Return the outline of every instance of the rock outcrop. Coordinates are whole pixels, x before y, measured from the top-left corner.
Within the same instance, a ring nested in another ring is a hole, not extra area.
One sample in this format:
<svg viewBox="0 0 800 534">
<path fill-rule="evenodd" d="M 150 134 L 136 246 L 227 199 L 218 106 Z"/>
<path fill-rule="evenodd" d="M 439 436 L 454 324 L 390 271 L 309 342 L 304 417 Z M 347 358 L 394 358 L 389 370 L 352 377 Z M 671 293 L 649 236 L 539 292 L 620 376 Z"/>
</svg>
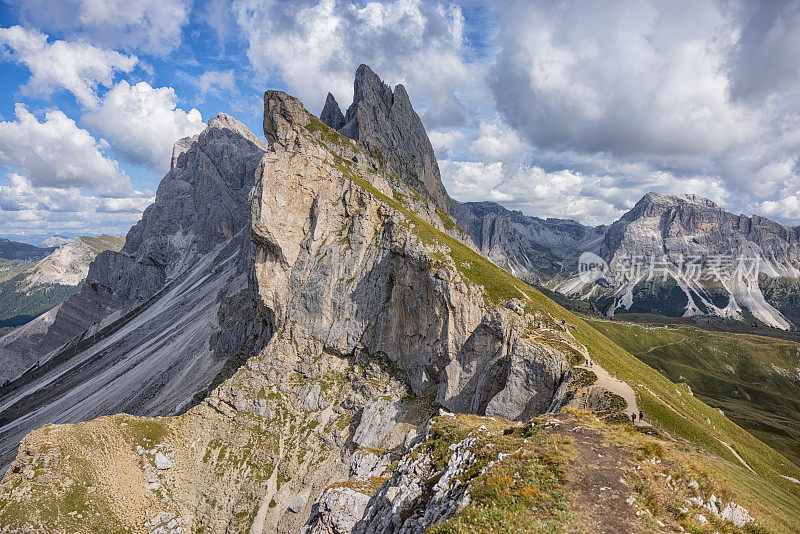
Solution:
<svg viewBox="0 0 800 534">
<path fill-rule="evenodd" d="M 344 117 L 344 123 L 338 127 L 342 114 L 335 100 L 329 95 L 320 119 L 326 124 L 346 136 L 359 142 L 365 148 L 367 153 L 378 159 L 386 170 L 396 173 L 407 184 L 434 201 L 437 207 L 445 212 L 449 211 L 450 199 L 441 181 L 440 173 L 433 150 L 422 123 L 412 106 L 404 86 L 399 84 L 392 90 L 367 66 L 362 64 L 357 70 L 354 85 L 354 98 Z"/>
<path fill-rule="evenodd" d="M 28 324 L 13 340 L 14 353 L 0 352 L 0 358 L 18 358 L 23 348 L 32 367 L 23 375 L 0 388 L 0 464 L 7 467 L 23 434 L 45 423 L 75 422 L 115 412 L 154 415 L 175 414 L 191 405 L 195 395 L 202 395 L 220 374 L 241 349 L 250 351 L 260 343 L 262 326 L 255 323 L 255 304 L 247 285 L 251 253 L 248 201 L 255 169 L 268 146 L 231 117 L 221 115 L 210 120 L 207 128 L 197 137 L 176 142 L 171 169 L 159 185 L 155 203 L 146 209 L 140 222 L 130 230 L 123 250 L 102 252 L 90 266 L 86 281 L 79 292 L 53 311 Z"/>
<path fill-rule="evenodd" d="M 522 282 L 504 279 L 505 273 L 453 236 L 462 236 L 451 220 L 428 199 L 416 193 L 364 145 L 334 132 L 306 111 L 299 100 L 279 91 L 265 92 L 264 130 L 270 147 L 239 154 L 240 166 L 224 158 L 237 152 L 222 143 L 213 153 L 223 157 L 212 168 L 254 171 L 248 225 L 239 233 L 239 216 L 209 207 L 203 217 L 175 224 L 166 214 L 184 212 L 165 192 L 193 189 L 162 181 L 157 202 L 128 237 L 139 246 L 108 257 L 100 265 L 97 286 L 128 301 L 147 297 L 126 280 L 162 273 L 151 290 L 157 291 L 126 325 L 66 362 L 85 361 L 86 371 L 44 377 L 97 382 L 101 388 L 67 390 L 63 401 L 73 401 L 76 411 L 65 411 L 56 399 L 8 426 L 19 430 L 32 421 L 40 423 L 136 407 L 141 412 L 167 414 L 180 410 L 178 395 L 204 384 L 200 373 L 228 360 L 208 353 L 223 345 L 249 357 L 198 404 L 177 418 L 145 419 L 116 416 L 34 432 L 27 438 L 8 476 L 12 481 L 40 462 L 43 448 L 53 457 L 42 476 L 73 476 L 86 461 L 98 478 L 111 477 L 111 470 L 140 473 L 139 448 L 152 457 L 153 471 L 105 484 L 104 491 L 118 511 L 111 514 L 120 524 L 142 523 L 152 530 L 180 524 L 182 528 L 263 532 L 298 532 L 324 488 L 351 475 L 381 480 L 386 463 L 383 452 L 374 459 L 356 451 L 360 447 L 393 452 L 413 443 L 438 404 L 452 409 L 522 418 L 548 410 L 570 375 L 570 341 L 551 343 L 568 335 Z M 175 159 L 180 169 L 206 154 L 208 140 L 232 135 L 211 127 Z M 117 382 L 85 360 L 97 351 L 114 356 Z M 104 436 L 103 455 L 80 448 L 84 434 Z M 178 310 L 197 295 L 207 307 L 195 312 Z M 160 239 L 151 225 L 174 235 L 189 227 L 185 239 Z M 69 489 L 51 489 L 47 501 L 69 498 Z M 176 266 L 193 254 L 195 264 L 182 274 Z M 329 499 L 365 499 L 330 493 Z M 189 195 L 204 198 L 211 187 Z M 344 525 L 356 516 L 331 520 Z M 26 400 L 23 393 L 7 413 Z M 170 371 L 168 382 L 155 380 Z"/>
<path fill-rule="evenodd" d="M 332 94 L 328 93 L 324 107 L 319 117 L 321 121 L 330 127 L 335 130 L 340 130 L 345 124 L 345 118 L 337 102 Z"/>
<path fill-rule="evenodd" d="M 351 531 L 355 534 L 375 534 L 389 532 L 402 532 L 412 534 L 420 534 L 433 525 L 451 517 L 470 502 L 469 481 L 463 477 L 478 459 L 472 449 L 480 442 L 478 437 L 468 437 L 449 446 L 450 456 L 445 467 L 438 467 L 432 454 L 422 452 L 417 455 L 409 455 L 400 463 L 389 481 L 382 485 L 366 506 L 362 518 Z M 428 486 L 430 480 L 436 480 L 432 487 Z M 428 433 L 426 440 L 431 439 Z"/>
<path fill-rule="evenodd" d="M 515 418 L 545 411 L 569 368 L 562 354 L 535 349 L 523 336 L 537 320 L 533 315 L 520 315 L 504 307 L 491 309 L 480 290 L 471 286 L 451 257 L 435 261 L 436 253 L 406 226 L 411 222 L 399 203 L 391 201 L 393 185 L 373 169 L 380 164 L 363 152 L 350 158 L 320 160 L 316 148 L 295 152 L 317 142 L 300 121 L 283 124 L 284 118 L 303 114 L 301 103 L 285 95 L 268 92 L 265 96 L 265 129 L 279 128 L 267 136 L 287 149 L 270 152 L 262 159 L 252 196 L 251 236 L 256 245 L 255 270 L 258 293 L 267 316 L 273 317 L 277 328 L 288 328 L 302 339 L 324 341 L 326 351 L 348 355 L 360 346 L 375 354 L 382 354 L 401 369 L 413 392 L 419 395 L 436 386 L 438 403 L 452 410 L 480 413 L 491 411 Z M 345 144 L 344 154 L 360 152 L 358 146 Z M 427 310 L 423 315 L 412 310 Z"/>
<path fill-rule="evenodd" d="M 482 253 L 521 279 L 556 290 L 571 298 L 588 300 L 612 314 L 616 311 L 692 317 L 708 315 L 788 329 L 800 323 L 796 290 L 800 276 L 800 227 L 788 227 L 761 217 L 731 214 L 709 200 L 693 195 L 669 195 L 649 193 L 621 218 L 609 226 L 589 227 L 570 221 L 529 217 L 489 202 L 473 203 L 452 203 L 451 212 L 461 227 L 468 232 Z M 578 257 L 585 252 L 594 253 L 588 261 L 606 262 L 608 269 L 600 279 L 585 280 L 581 275 Z"/>
</svg>

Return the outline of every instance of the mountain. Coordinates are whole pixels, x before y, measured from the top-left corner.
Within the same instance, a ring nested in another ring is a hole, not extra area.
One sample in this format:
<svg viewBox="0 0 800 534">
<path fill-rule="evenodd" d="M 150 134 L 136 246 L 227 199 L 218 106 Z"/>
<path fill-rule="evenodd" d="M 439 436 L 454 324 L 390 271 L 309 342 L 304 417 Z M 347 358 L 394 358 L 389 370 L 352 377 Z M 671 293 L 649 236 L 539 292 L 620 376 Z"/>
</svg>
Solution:
<svg viewBox="0 0 800 534">
<path fill-rule="evenodd" d="M 45 257 L 53 251 L 55 247 L 50 247 L 44 248 L 24 243 L 12 241 L 4 238 L 0 238 L 0 260 L 5 261 L 37 261 Z"/>
<path fill-rule="evenodd" d="M 581 251 L 596 249 L 604 234 L 604 227 L 591 227 L 569 220 L 524 216 L 520 211 L 511 211 L 493 202 L 478 202 L 460 203 L 452 200 L 451 213 L 459 224 L 469 235 L 481 253 L 519 278 L 533 284 L 544 285 L 552 280 L 569 274 Z"/>
<path fill-rule="evenodd" d="M 177 142 L 172 168 L 159 185 L 155 203 L 129 233 L 123 250 L 98 255 L 80 292 L 63 304 L 50 325 L 38 323 L 51 339 L 70 323 L 87 331 L 0 391 L 0 442 L 10 451 L 28 429 L 0 485 L 0 525 L 18 531 L 247 532 L 490 532 L 502 523 L 512 530 L 569 530 L 644 531 L 658 521 L 667 529 L 735 531 L 753 527 L 787 533 L 799 528 L 799 468 L 599 333 L 595 329 L 481 255 L 470 238 L 430 196 L 414 189 L 391 162 L 402 162 L 419 176 L 422 162 L 405 153 L 379 155 L 371 142 L 342 135 L 309 113 L 299 100 L 278 90 L 264 93 L 264 143 L 231 118 L 219 115 L 198 138 Z M 355 83 L 363 93 L 380 93 L 383 83 L 362 73 Z M 632 426 L 630 416 L 644 410 L 647 424 Z M 403 124 L 404 118 L 389 116 L 389 126 Z"/>
<path fill-rule="evenodd" d="M 793 290 L 800 280 L 800 228 L 788 227 L 761 217 L 731 214 L 709 200 L 693 195 L 669 195 L 649 193 L 617 221 L 608 226 L 591 228 L 572 222 L 536 219 L 492 205 L 467 203 L 453 210 L 455 218 L 470 234 L 494 260 L 522 278 L 554 289 L 570 297 L 588 300 L 609 312 L 654 313 L 673 317 L 710 315 L 762 324 L 785 330 L 800 324 L 799 303 Z M 603 273 L 588 277 L 579 270 L 581 257 L 590 262 L 594 257 L 603 267 Z"/>
<path fill-rule="evenodd" d="M 42 259 L 54 251 L 54 248 L 46 248 L 38 247 L 25 243 L 15 242 L 0 237 L 0 283 L 4 282 L 18 275 L 22 272 L 32 267 L 38 261 Z"/>
<path fill-rule="evenodd" d="M 72 239 L 63 236 L 56 235 L 49 237 L 42 241 L 42 247 L 57 247 L 69 243 Z"/>
<path fill-rule="evenodd" d="M 432 200 L 438 208 L 446 212 L 449 208 L 450 199 L 442 183 L 437 161 L 422 122 L 412 106 L 404 85 L 398 84 L 393 90 L 381 81 L 369 67 L 362 64 L 356 71 L 353 101 L 344 116 L 330 92 L 320 117 L 322 122 L 345 136 L 360 142 L 371 156 L 376 157 L 388 171 L 396 173 L 403 181 Z"/>
<path fill-rule="evenodd" d="M 253 301 L 247 289 L 250 249 L 247 201 L 256 167 L 267 146 L 232 117 L 221 115 L 210 120 L 206 129 L 197 136 L 176 142 L 171 168 L 158 187 L 155 203 L 146 209 L 141 219 L 128 233 L 122 250 L 101 252 L 91 264 L 85 281 L 78 292 L 56 308 L 2 339 L 0 378 L 11 381 L 0 388 L 0 460 L 7 464 L 20 438 L 30 430 L 45 423 L 76 421 L 115 412 L 155 415 L 173 414 L 190 405 L 195 394 L 202 394 L 242 348 L 257 343 L 261 325 L 254 323 Z"/>
<path fill-rule="evenodd" d="M 124 237 L 118 236 L 102 235 L 98 236 L 83 236 L 61 245 L 53 252 L 38 262 L 30 271 L 25 273 L 22 283 L 28 289 L 36 285 L 55 284 L 77 286 L 85 279 L 88 272 L 90 263 L 101 253 L 109 250 L 117 252 L 123 247 L 125 241 Z"/>
<path fill-rule="evenodd" d="M 263 350 L 252 340 L 246 348 L 247 363 L 174 423 L 188 425 L 181 435 L 202 437 L 195 451 L 213 451 L 215 469 L 209 472 L 199 459 L 164 510 L 186 505 L 197 508 L 196 521 L 215 531 L 225 524 L 238 531 L 257 514 L 270 532 L 279 522 L 267 495 L 277 471 L 268 468 L 281 464 L 281 503 L 290 495 L 321 488 L 347 473 L 347 461 L 323 451 L 351 444 L 394 447 L 423 427 L 433 399 L 447 409 L 518 418 L 542 412 L 560 403 L 569 374 L 569 339 L 562 342 L 553 318 L 526 315 L 523 301 L 513 309 L 496 305 L 515 297 L 530 300 L 513 284 L 489 295 L 479 286 L 497 284 L 481 270 L 492 265 L 452 236 L 434 205 L 368 154 L 366 145 L 334 133 L 284 92 L 265 93 L 265 134 L 270 150 L 252 141 L 253 153 L 233 150 L 251 135 L 229 119 L 214 119 L 160 184 L 155 201 L 128 235 L 123 252 L 98 255 L 81 292 L 63 304 L 46 336 L 58 330 L 65 309 L 90 298 L 114 312 L 65 349 L 53 351 L 39 366 L 4 388 L 0 409 L 5 451 L 25 432 L 44 423 L 84 420 L 105 413 L 171 414 L 186 408 L 195 393 L 209 387 L 220 368 L 205 376 L 204 345 L 221 343 L 227 325 L 211 321 L 250 323 L 249 334 L 262 340 Z M 227 167 L 255 177 L 254 185 L 238 174 L 225 181 L 243 187 L 224 211 L 213 204 L 226 201 L 220 191 L 210 191 L 208 171 Z M 237 452 L 249 442 L 254 454 L 246 474 L 218 454 L 234 440 Z M 447 246 L 475 265 L 464 275 L 444 251 Z M 551 331 L 552 342 L 532 343 L 526 331 L 535 319 L 544 338 Z M 232 159 L 206 164 L 205 155 L 230 155 Z M 305 519 L 296 514 L 285 521 L 299 528 Z M 198 195 L 203 202 L 181 207 Z M 125 425 L 140 428 L 134 419 Z"/>
<path fill-rule="evenodd" d="M 119 250 L 125 242 L 123 238 L 104 235 L 96 237 L 82 236 L 54 249 L 27 249 L 22 257 L 30 259 L 11 260 L 6 265 L 8 277 L 0 282 L 0 326 L 9 327 L 18 327 L 58 305 L 77 291 L 88 272 L 89 265 L 99 253 L 108 250 Z M 0 340 L 0 352 L 5 344 Z M 47 256 L 40 257 L 47 251 Z"/>
</svg>

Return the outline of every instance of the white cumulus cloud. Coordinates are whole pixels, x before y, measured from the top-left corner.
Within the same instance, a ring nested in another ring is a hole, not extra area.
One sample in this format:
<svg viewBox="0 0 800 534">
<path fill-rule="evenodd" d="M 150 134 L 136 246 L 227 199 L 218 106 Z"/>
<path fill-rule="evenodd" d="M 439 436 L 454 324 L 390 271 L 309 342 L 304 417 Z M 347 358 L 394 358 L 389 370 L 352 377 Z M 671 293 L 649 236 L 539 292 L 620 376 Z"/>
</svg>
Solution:
<svg viewBox="0 0 800 534">
<path fill-rule="evenodd" d="M 45 113 L 45 118 L 42 123 L 21 103 L 15 106 L 16 121 L 0 122 L 0 162 L 16 167 L 36 185 L 55 188 L 86 187 L 104 196 L 125 195 L 131 191 L 130 179 L 119 167 L 117 162 L 107 157 L 102 153 L 109 147 L 105 141 L 96 139 L 87 131 L 78 127 L 75 122 L 59 110 L 50 110 Z"/>
<path fill-rule="evenodd" d="M 0 231 L 5 234 L 28 235 L 39 233 L 95 234 L 101 232 L 116 234 L 125 234 L 130 226 L 139 219 L 143 210 L 154 201 L 152 191 L 133 191 L 128 196 L 107 198 L 83 194 L 78 187 L 59 188 L 35 186 L 25 177 L 16 173 L 12 173 L 6 177 L 6 185 L 0 185 Z"/>
<path fill-rule="evenodd" d="M 502 49 L 490 77 L 490 86 L 504 118 L 538 146 L 554 147 L 560 144 L 587 151 L 611 151 L 618 154 L 716 154 L 735 143 L 750 140 L 759 133 L 759 115 L 730 98 L 726 62 L 737 41 L 725 14 L 712 1 L 663 3 L 643 0 L 628 2 L 590 3 L 538 2 L 510 2 L 503 17 Z"/>
<path fill-rule="evenodd" d="M 7 57 L 27 67 L 31 73 L 31 78 L 22 89 L 23 94 L 42 95 L 47 96 L 56 91 L 62 89 L 71 92 L 82 105 L 92 107 L 97 104 L 96 90 L 100 85 L 111 86 L 114 74 L 118 72 L 129 72 L 137 62 L 137 58 L 94 46 L 86 42 L 69 42 L 58 40 L 48 44 L 46 35 L 34 29 L 26 29 L 20 26 L 13 26 L 8 28 L 0 28 L 0 43 L 6 51 Z"/>
<path fill-rule="evenodd" d="M 464 140 L 466 136 L 465 132 L 460 129 L 454 129 L 440 130 L 431 130 L 427 132 L 429 139 L 438 158 L 448 157 L 452 157 L 460 143 Z"/>
<path fill-rule="evenodd" d="M 797 2 L 750 3 L 746 2 L 625 0 L 602 2 L 531 1 L 513 0 L 499 4 L 500 24 L 496 42 L 498 53 L 487 75 L 487 87 L 501 117 L 530 145 L 536 165 L 547 168 L 568 168 L 587 177 L 603 177 L 582 187 L 582 196 L 610 203 L 616 210 L 633 203 L 648 190 L 671 193 L 697 193 L 725 203 L 734 212 L 761 206 L 777 219 L 797 219 L 790 199 L 800 191 L 800 39 L 797 30 L 800 14 Z M 472 154 L 486 161 L 492 155 L 473 150 Z"/>
<path fill-rule="evenodd" d="M 475 74 L 462 56 L 465 45 L 463 13 L 456 4 L 432 5 L 416 0 L 375 1 L 363 3 L 346 0 L 324 0 L 289 2 L 250 0 L 237 0 L 234 5 L 238 20 L 249 43 L 248 56 L 255 68 L 266 75 L 277 73 L 310 110 L 321 109 L 327 92 L 331 91 L 340 103 L 346 106 L 352 99 L 354 73 L 359 64 L 366 63 L 385 81 L 391 84 L 404 83 L 417 107 L 423 109 L 425 122 L 430 127 L 459 124 L 465 120 L 465 109 L 454 88 L 474 83 Z"/>
<path fill-rule="evenodd" d="M 207 94 L 210 93 L 222 98 L 224 93 L 230 94 L 236 91 L 236 84 L 233 69 L 223 71 L 211 70 L 203 72 L 199 77 L 192 79 L 192 83 L 198 88 L 198 94 L 196 98 L 196 102 L 203 102 Z"/>
<path fill-rule="evenodd" d="M 73 37 L 83 37 L 101 45 L 152 54 L 164 54 L 179 47 L 182 28 L 188 21 L 192 0 L 59 0 L 55 2 L 50 0 L 10 0 L 10 4 L 15 5 L 22 19 L 36 26 L 64 32 Z"/>
<path fill-rule="evenodd" d="M 470 151 L 479 158 L 485 160 L 502 160 L 514 154 L 522 152 L 529 149 L 529 145 L 521 140 L 514 130 L 507 125 L 498 117 L 491 120 L 481 120 L 478 129 L 478 138 L 473 141 L 470 145 Z"/>
<path fill-rule="evenodd" d="M 200 112 L 196 109 L 185 111 L 177 106 L 177 96 L 173 88 L 169 87 L 154 88 L 145 82 L 132 85 L 122 80 L 106 93 L 97 110 L 91 111 L 83 116 L 84 122 L 100 131 L 113 145 L 115 149 L 133 163 L 146 165 L 155 172 L 164 173 L 169 168 L 172 146 L 177 139 L 199 133 L 205 127 Z"/>
</svg>

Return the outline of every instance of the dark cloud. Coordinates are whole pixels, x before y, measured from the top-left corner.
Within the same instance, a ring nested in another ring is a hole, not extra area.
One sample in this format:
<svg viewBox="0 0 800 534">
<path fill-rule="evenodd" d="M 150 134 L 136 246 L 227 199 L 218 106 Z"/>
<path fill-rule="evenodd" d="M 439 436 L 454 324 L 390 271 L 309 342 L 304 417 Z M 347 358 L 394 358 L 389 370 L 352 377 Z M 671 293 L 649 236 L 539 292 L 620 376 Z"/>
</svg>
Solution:
<svg viewBox="0 0 800 534">
<path fill-rule="evenodd" d="M 775 95 L 779 97 L 788 92 L 794 100 L 800 90 L 800 10 L 800 1 L 771 0 L 767 2 L 748 2 L 735 9 L 729 4 L 735 15 L 741 22 L 741 35 L 727 62 L 730 71 L 731 93 L 734 98 L 748 100 L 757 105 L 760 100 Z"/>
<path fill-rule="evenodd" d="M 762 204 L 779 196 L 795 196 L 800 188 L 797 165 L 800 148 L 800 2 L 627 1 L 595 2 L 538 2 L 514 1 L 503 4 L 498 43 L 500 50 L 488 77 L 488 86 L 500 114 L 552 167 L 577 169 L 586 175 L 604 176 L 605 187 L 634 195 L 651 186 L 655 177 L 669 176 L 670 193 L 695 193 L 702 183 L 714 184 L 710 192 L 736 210 L 764 206 L 776 214 L 780 206 L 791 207 L 793 202 Z M 598 195 L 599 188 L 583 187 L 581 195 Z M 786 211 L 781 217 L 797 220 L 800 211 Z"/>
</svg>

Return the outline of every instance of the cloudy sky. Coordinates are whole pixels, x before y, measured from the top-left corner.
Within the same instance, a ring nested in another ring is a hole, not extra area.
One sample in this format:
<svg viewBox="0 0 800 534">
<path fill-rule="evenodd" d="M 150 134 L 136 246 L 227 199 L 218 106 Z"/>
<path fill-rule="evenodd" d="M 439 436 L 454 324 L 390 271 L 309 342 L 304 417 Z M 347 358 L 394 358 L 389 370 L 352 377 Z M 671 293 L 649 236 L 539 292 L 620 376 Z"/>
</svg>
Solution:
<svg viewBox="0 0 800 534">
<path fill-rule="evenodd" d="M 173 140 L 200 132 L 208 118 L 225 111 L 261 133 L 261 96 L 266 88 L 282 89 L 300 97 L 311 111 L 319 112 L 329 90 L 344 108 L 352 101 L 352 80 L 357 65 L 367 62 L 388 84 L 404 83 L 434 143 L 447 190 L 459 201 L 492 200 L 531 215 L 570 218 L 592 224 L 611 222 L 649 191 L 701 194 L 736 212 L 764 215 L 789 224 L 800 224 L 800 2 L 646 1 L 472 1 L 444 3 L 407 0 L 360 2 L 349 0 L 273 1 L 265 0 L 6 0 L 0 10 L 0 235 L 35 242 L 52 234 L 125 233 L 149 203 L 168 166 Z"/>
</svg>

